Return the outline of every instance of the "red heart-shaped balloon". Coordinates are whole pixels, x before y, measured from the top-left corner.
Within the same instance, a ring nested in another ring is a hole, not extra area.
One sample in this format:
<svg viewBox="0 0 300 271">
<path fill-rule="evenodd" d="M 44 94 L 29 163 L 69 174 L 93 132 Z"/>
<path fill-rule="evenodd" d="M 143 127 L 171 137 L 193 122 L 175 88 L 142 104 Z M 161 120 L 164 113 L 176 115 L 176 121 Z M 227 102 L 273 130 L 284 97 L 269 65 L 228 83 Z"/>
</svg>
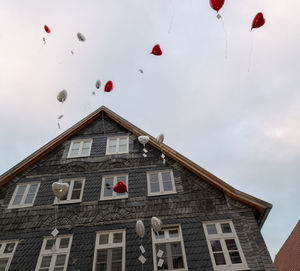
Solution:
<svg viewBox="0 0 300 271">
<path fill-rule="evenodd" d="M 159 44 L 156 44 L 153 48 L 151 54 L 153 54 L 157 56 L 158 56 L 162 55 L 162 51 Z"/>
<path fill-rule="evenodd" d="M 254 18 L 252 22 L 252 24 L 251 31 L 254 28 L 258 28 L 264 25 L 265 21 L 265 18 L 264 18 L 262 13 L 260 11 Z"/>
<path fill-rule="evenodd" d="M 209 2 L 211 7 L 218 12 L 222 7 L 224 4 L 225 0 L 210 0 Z"/>
<path fill-rule="evenodd" d="M 117 193 L 123 193 L 127 192 L 128 193 L 126 185 L 123 181 L 118 181 L 117 183 L 113 188 L 113 190 Z"/>
<path fill-rule="evenodd" d="M 106 92 L 111 92 L 113 89 L 113 82 L 112 81 L 108 81 L 105 85 L 104 90 Z"/>
<path fill-rule="evenodd" d="M 45 24 L 44 29 L 45 31 L 50 34 L 51 33 L 50 28 L 46 25 Z"/>
</svg>

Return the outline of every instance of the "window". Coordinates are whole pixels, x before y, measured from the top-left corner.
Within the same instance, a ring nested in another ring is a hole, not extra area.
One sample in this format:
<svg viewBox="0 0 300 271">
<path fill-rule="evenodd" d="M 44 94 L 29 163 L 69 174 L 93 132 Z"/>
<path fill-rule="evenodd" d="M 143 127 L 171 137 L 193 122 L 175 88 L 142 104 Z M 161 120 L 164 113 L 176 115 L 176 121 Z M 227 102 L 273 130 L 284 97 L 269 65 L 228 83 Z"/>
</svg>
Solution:
<svg viewBox="0 0 300 271">
<path fill-rule="evenodd" d="M 234 228 L 232 221 L 222 221 L 214 222 L 207 222 L 203 223 L 204 229 L 211 258 L 215 271 L 222 270 L 236 270 L 247 269 L 248 267 L 245 259 Z"/>
<path fill-rule="evenodd" d="M 94 257 L 93 271 L 125 271 L 125 230 L 117 230 L 115 231 L 109 231 L 101 232 L 97 233 L 96 238 Z"/>
<path fill-rule="evenodd" d="M 38 261 L 36 271 L 66 271 L 67 269 L 68 259 L 72 241 L 72 235 L 65 235 L 67 236 L 51 237 L 46 237 L 43 242 Z"/>
<path fill-rule="evenodd" d="M 148 196 L 152 196 L 165 194 L 169 194 L 176 193 L 175 185 L 174 180 L 173 173 L 170 169 L 165 171 L 149 172 L 147 174 L 148 192 Z"/>
<path fill-rule="evenodd" d="M 124 174 L 119 174 L 121 175 L 107 176 L 103 176 L 102 182 L 102 186 L 100 200 L 108 200 L 115 199 L 128 198 L 128 193 L 118 193 L 114 191 L 113 190 L 114 185 L 116 185 L 118 181 L 123 181 L 126 185 L 128 191 L 128 175 Z"/>
<path fill-rule="evenodd" d="M 9 205 L 8 208 L 17 208 L 33 206 L 34 201 L 39 187 L 39 183 L 29 183 L 25 184 L 18 184 L 15 190 Z"/>
<path fill-rule="evenodd" d="M 111 154 L 115 154 L 128 153 L 129 151 L 129 137 L 127 136 L 123 136 L 121 137 L 111 137 L 107 139 L 106 154 L 107 155 Z"/>
<path fill-rule="evenodd" d="M 57 199 L 57 197 L 55 197 L 54 204 L 65 204 L 72 203 L 81 202 L 82 198 L 83 191 L 85 179 L 83 178 L 78 178 L 74 179 L 60 180 L 60 182 L 69 184 L 69 187 L 68 192 L 65 197 L 60 200 Z"/>
<path fill-rule="evenodd" d="M 154 267 L 154 271 L 161 270 L 175 270 L 179 271 L 188 270 L 187 265 L 184 246 L 182 234 L 181 227 L 177 225 L 178 226 L 172 226 L 164 227 L 160 232 L 156 233 L 152 230 L 153 253 Z"/>
<path fill-rule="evenodd" d="M 75 140 L 71 141 L 70 150 L 69 148 L 68 158 L 82 157 L 86 156 L 90 156 L 91 149 L 92 143 L 92 139 L 86 139 L 82 140 Z"/>
<path fill-rule="evenodd" d="M 16 240 L 11 240 L 9 241 L 0 241 L 0 271 L 8 271 L 12 259 L 15 251 L 16 250 L 17 242 Z"/>
</svg>

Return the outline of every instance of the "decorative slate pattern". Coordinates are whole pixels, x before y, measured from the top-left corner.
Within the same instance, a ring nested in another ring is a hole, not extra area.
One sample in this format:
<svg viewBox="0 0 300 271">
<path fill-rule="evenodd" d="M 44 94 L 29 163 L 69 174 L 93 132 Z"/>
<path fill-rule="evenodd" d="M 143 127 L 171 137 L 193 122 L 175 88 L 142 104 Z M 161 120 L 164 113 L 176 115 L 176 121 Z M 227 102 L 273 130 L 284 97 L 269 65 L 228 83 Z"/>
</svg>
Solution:
<svg viewBox="0 0 300 271">
<path fill-rule="evenodd" d="M 223 192 L 215 188 L 174 161 L 166 156 L 166 165 L 163 165 L 160 151 L 147 145 L 148 154 L 147 158 L 143 158 L 142 153 L 143 146 L 139 143 L 135 135 L 130 133 L 118 124 L 107 118 L 102 116 L 75 135 L 70 138 L 20 175 L 0 188 L 0 240 L 15 239 L 20 239 L 11 265 L 10 270 L 35 270 L 37 261 L 44 236 L 49 236 L 54 227 L 58 228 L 61 234 L 73 234 L 73 241 L 71 249 L 68 270 L 92 270 L 96 232 L 104 230 L 121 229 L 126 229 L 126 271 L 141 270 L 141 264 L 138 260 L 140 253 L 139 247 L 140 241 L 135 232 L 135 223 L 137 219 L 142 219 L 146 228 L 146 234 L 142 241 L 146 251 L 144 255 L 147 260 L 144 266 L 144 271 L 153 271 L 152 244 L 150 229 L 150 220 L 153 215 L 161 218 L 164 224 L 181 224 L 187 260 L 188 269 L 194 271 L 213 271 L 212 265 L 201 221 L 232 219 L 249 267 L 252 271 L 269 270 L 275 270 L 267 249 L 256 222 L 254 209 L 225 196 Z M 51 188 L 52 183 L 62 178 L 71 178 L 74 177 L 85 177 L 85 182 L 82 203 L 60 205 L 56 208 L 53 204 L 54 198 Z M 175 180 L 177 194 L 147 197 L 147 171 L 172 168 Z M 129 198 L 120 200 L 99 201 L 101 189 L 102 175 L 128 173 L 128 180 Z M 39 181 L 40 187 L 33 208 L 6 209 L 9 203 L 17 183 Z M 71 139 L 94 138 L 90 157 L 66 159 Z M 105 155 L 107 136 L 129 135 L 129 153 L 116 155 Z"/>
</svg>

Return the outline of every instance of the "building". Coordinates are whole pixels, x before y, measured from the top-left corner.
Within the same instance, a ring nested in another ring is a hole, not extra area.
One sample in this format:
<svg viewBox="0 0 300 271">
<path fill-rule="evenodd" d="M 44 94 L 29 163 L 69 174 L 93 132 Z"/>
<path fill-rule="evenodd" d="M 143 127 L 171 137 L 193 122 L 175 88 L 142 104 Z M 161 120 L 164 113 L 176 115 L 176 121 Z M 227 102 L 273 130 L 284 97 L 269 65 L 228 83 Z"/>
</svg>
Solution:
<svg viewBox="0 0 300 271">
<path fill-rule="evenodd" d="M 235 189 L 166 145 L 160 144 L 152 135 L 145 147 L 148 151 L 145 157 L 144 146 L 138 142 L 138 136 L 147 134 L 105 107 L 101 107 L 5 173 L 0 178 L 0 270 L 56 270 L 99 270 L 110 271 L 161 270 L 194 271 L 275 270 L 260 230 L 273 205 Z M 59 181 L 70 185 L 66 197 L 58 202 L 52 191 L 52 184 Z M 119 180 L 125 181 L 129 193 L 117 194 L 111 188 Z M 160 218 L 164 224 L 160 232 L 156 233 L 151 229 L 151 220 L 153 216 Z M 144 222 L 146 235 L 141 240 L 136 233 L 136 222 L 139 218 Z M 55 229 L 59 231 L 56 236 Z"/>
<path fill-rule="evenodd" d="M 288 238 L 280 249 L 278 253 L 276 254 L 274 263 L 277 271 L 299 271 L 300 269 L 300 220 L 299 220 L 292 232 Z"/>
</svg>

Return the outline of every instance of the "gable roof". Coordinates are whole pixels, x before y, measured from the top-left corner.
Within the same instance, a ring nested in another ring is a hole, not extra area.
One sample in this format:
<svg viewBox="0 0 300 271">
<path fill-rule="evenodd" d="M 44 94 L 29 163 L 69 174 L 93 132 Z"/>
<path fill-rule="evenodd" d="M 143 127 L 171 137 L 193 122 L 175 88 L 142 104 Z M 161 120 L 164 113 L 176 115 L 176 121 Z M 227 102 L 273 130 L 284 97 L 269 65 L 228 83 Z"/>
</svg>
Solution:
<svg viewBox="0 0 300 271">
<path fill-rule="evenodd" d="M 0 186 L 2 186 L 9 181 L 25 170 L 59 145 L 72 136 L 91 123 L 100 116 L 101 113 L 105 113 L 110 118 L 137 136 L 144 135 L 148 135 L 150 139 L 148 143 L 147 143 L 160 150 L 161 147 L 155 138 L 132 124 L 104 106 L 101 107 L 74 125 L 61 134 L 39 149 L 19 163 L 0 176 Z M 259 199 L 234 188 L 209 172 L 174 150 L 165 144 L 162 144 L 163 151 L 165 155 L 171 158 L 183 166 L 209 183 L 215 187 L 224 191 L 228 196 L 255 208 L 259 214 L 257 221 L 260 228 L 261 228 L 266 218 L 272 207 L 272 204 Z"/>
<path fill-rule="evenodd" d="M 300 252 L 300 220 L 299 220 L 292 232 L 289 236 L 288 238 L 280 249 L 278 253 L 275 257 L 275 259 L 274 263 L 277 271 L 291 270 L 300 270 L 300 256 L 299 258 Z"/>
</svg>

